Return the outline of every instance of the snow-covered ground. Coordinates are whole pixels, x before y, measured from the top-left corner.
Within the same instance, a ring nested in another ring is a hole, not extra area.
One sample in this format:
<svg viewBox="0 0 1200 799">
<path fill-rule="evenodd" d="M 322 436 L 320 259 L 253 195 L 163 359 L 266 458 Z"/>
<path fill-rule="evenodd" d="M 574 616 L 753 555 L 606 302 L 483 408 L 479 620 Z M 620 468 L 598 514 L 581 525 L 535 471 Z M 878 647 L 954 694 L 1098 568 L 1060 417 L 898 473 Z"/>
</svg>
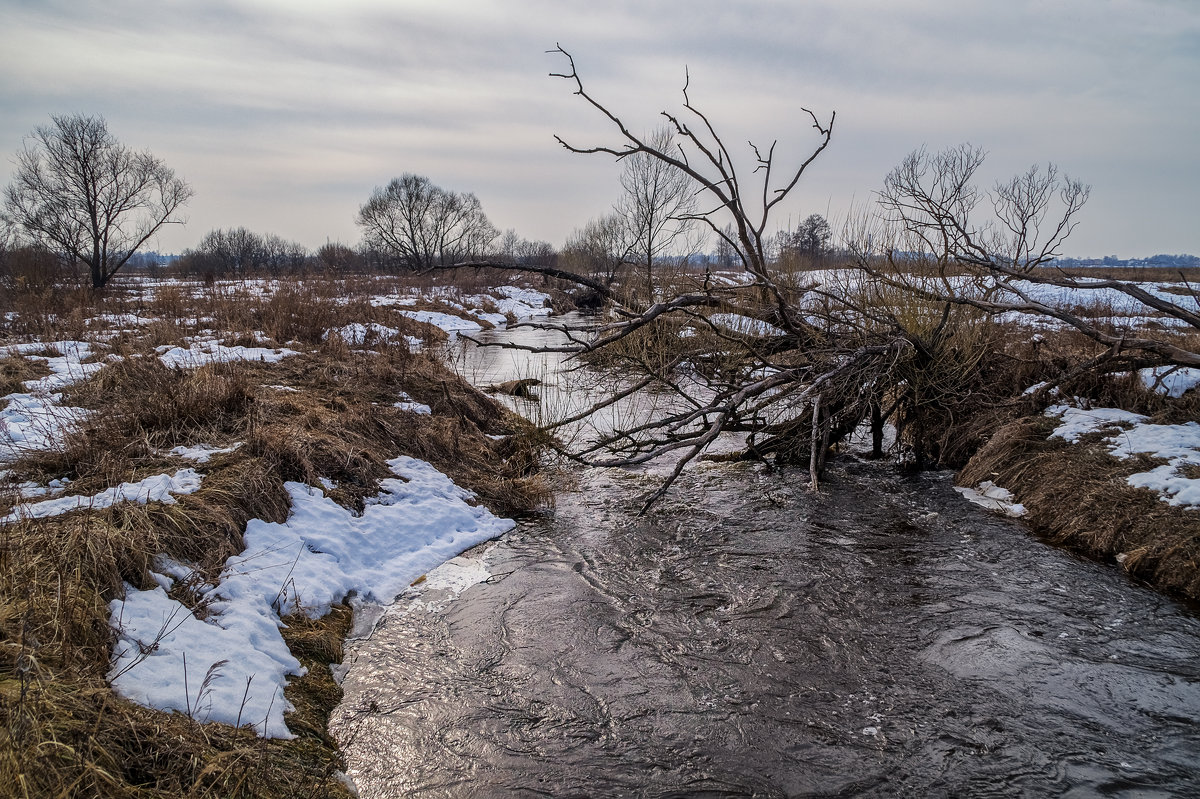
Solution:
<svg viewBox="0 0 1200 799">
<path fill-rule="evenodd" d="M 424 461 L 401 457 L 388 462 L 396 477 L 382 481 L 381 490 L 359 517 L 326 497 L 322 490 L 297 483 L 287 483 L 292 505 L 290 518 L 280 525 L 254 519 L 246 528 L 244 553 L 229 559 L 217 585 L 205 589 L 207 615 L 200 617 L 166 593 L 176 580 L 188 578 L 190 570 L 183 564 L 164 561 L 156 589 L 144 592 L 127 585 L 125 597 L 110 603 L 112 625 L 120 638 L 114 649 L 110 680 L 120 694 L 147 706 L 187 713 L 200 720 L 253 725 L 263 736 L 292 738 L 282 716 L 290 707 L 282 693 L 288 677 L 303 674 L 301 665 L 288 650 L 280 632 L 281 616 L 298 611 L 314 618 L 328 612 L 330 605 L 354 591 L 357 602 L 388 603 L 419 577 L 467 548 L 507 532 L 515 524 L 467 502 L 472 496 Z"/>
<path fill-rule="evenodd" d="M 1125 460 L 1136 454 L 1145 454 L 1168 462 L 1147 472 L 1138 473 L 1126 478 L 1130 485 L 1157 491 L 1170 505 L 1200 507 L 1200 478 L 1188 477 L 1182 473 L 1186 466 L 1200 467 L 1200 422 L 1171 425 L 1151 424 L 1145 416 L 1111 408 L 1081 408 L 1063 404 L 1049 407 L 1045 413 L 1062 421 L 1050 436 L 1073 442 L 1086 433 L 1099 432 L 1105 436 L 1110 454 Z"/>
<path fill-rule="evenodd" d="M 1189 467 L 1200 468 L 1200 422 L 1164 425 L 1150 423 L 1146 416 L 1115 408 L 1091 408 L 1077 400 L 1074 404 L 1060 403 L 1047 408 L 1045 415 L 1061 420 L 1050 436 L 1074 443 L 1087 433 L 1101 433 L 1106 440 L 1108 451 L 1117 458 L 1127 459 L 1140 453 L 1168 461 L 1148 471 L 1128 476 L 1127 481 L 1131 486 L 1147 488 L 1158 493 L 1161 499 L 1175 506 L 1200 508 L 1200 477 L 1189 477 L 1184 473 Z M 1173 397 L 1179 397 L 1187 390 L 1200 390 L 1200 369 L 1145 369 L 1138 374 L 1146 386 Z M 970 501 L 992 510 L 1018 516 L 1025 514 L 1025 509 L 1008 490 L 987 481 L 974 488 L 956 487 L 957 491 Z M 1034 385 L 1027 393 L 1039 387 Z"/>
<path fill-rule="evenodd" d="M 19 356 L 42 362 L 50 369 L 51 375 L 22 383 L 23 391 L 0 398 L 0 463 L 12 460 L 25 451 L 46 449 L 61 443 L 63 432 L 87 416 L 87 410 L 61 406 L 62 390 L 93 375 L 105 366 L 103 362 L 83 363 L 93 355 L 90 343 L 77 341 L 19 343 L 0 347 L 0 356 Z"/>
</svg>

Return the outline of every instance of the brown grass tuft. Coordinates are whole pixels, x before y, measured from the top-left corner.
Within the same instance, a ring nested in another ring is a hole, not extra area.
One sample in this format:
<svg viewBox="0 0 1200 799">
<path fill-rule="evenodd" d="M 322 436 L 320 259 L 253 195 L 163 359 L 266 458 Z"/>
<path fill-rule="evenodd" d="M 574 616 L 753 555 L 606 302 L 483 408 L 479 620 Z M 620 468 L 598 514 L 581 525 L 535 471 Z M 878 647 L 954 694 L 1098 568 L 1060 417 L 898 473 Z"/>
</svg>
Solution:
<svg viewBox="0 0 1200 799">
<path fill-rule="evenodd" d="M 2 356 L 0 360 L 0 397 L 14 393 L 19 393 L 25 391 L 22 384 L 26 381 L 35 380 L 49 375 L 51 372 L 44 362 L 19 356 Z"/>
</svg>

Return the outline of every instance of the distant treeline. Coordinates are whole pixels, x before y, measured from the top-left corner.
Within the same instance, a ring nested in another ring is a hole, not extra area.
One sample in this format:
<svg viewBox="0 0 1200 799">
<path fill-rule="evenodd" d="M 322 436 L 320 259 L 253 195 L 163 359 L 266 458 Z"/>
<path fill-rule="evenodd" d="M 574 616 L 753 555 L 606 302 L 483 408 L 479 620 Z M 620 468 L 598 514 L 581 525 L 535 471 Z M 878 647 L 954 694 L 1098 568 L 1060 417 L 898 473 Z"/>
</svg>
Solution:
<svg viewBox="0 0 1200 799">
<path fill-rule="evenodd" d="M 1102 258 L 1083 258 L 1061 257 L 1054 260 L 1053 265 L 1068 268 L 1093 267 L 1119 267 L 1192 268 L 1200 267 L 1200 257 L 1188 254 L 1158 254 L 1143 258 L 1120 259 L 1115 256 L 1106 256 Z"/>
</svg>

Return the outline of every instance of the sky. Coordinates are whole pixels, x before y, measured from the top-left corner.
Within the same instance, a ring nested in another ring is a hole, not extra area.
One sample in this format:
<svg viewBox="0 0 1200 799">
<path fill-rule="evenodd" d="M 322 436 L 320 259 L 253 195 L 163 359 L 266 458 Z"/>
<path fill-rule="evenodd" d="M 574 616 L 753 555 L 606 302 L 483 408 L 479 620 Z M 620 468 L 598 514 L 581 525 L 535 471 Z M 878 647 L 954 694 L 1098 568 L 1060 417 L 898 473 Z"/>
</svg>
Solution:
<svg viewBox="0 0 1200 799">
<path fill-rule="evenodd" d="M 747 173 L 753 164 L 747 141 L 775 149 L 780 170 L 807 157 L 816 140 L 804 107 L 826 120 L 836 111 L 832 143 L 807 172 L 775 221 L 785 228 L 816 212 L 837 223 L 853 207 L 870 203 L 887 173 L 911 151 L 969 143 L 987 150 L 983 186 L 1048 161 L 1093 189 L 1064 255 L 1129 257 L 1200 251 L 1200 2 L 1196 0 L 823 0 L 493 0 L 105 0 L 0 0 L 0 185 L 7 184 L 24 137 L 55 114 L 101 115 L 123 144 L 151 151 L 194 187 L 185 225 L 166 228 L 152 246 L 162 252 L 181 252 L 214 228 L 244 227 L 317 247 L 329 240 L 355 245 L 362 237 L 354 217 L 374 188 L 410 171 L 449 190 L 475 192 L 495 226 L 559 246 L 573 230 L 610 211 L 619 196 L 619 165 L 607 157 L 569 154 L 554 139 L 555 133 L 580 146 L 620 143 L 610 122 L 572 93 L 574 85 L 548 75 L 566 66 L 556 44 L 571 52 L 588 91 L 640 134 L 660 125 L 659 111 L 680 111 L 685 73 L 692 103 L 705 112 Z"/>
</svg>

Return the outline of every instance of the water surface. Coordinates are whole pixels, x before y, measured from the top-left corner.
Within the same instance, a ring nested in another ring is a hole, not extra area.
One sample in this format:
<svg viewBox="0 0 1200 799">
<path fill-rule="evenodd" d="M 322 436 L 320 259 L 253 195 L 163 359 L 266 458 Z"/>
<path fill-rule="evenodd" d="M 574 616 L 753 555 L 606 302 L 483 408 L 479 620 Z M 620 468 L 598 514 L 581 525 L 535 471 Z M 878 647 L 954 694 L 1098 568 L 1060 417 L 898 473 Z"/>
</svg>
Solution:
<svg viewBox="0 0 1200 799">
<path fill-rule="evenodd" d="M 1056 796 L 1181 797 L 1200 795 L 1200 625 L 1190 610 L 1128 581 L 1119 571 L 1040 543 L 1017 523 L 985 513 L 952 492 L 948 473 L 905 476 L 889 465 L 846 457 L 834 463 L 819 495 L 810 493 L 803 472 L 742 464 L 697 464 L 647 517 L 636 513 L 660 477 L 645 471 L 580 470 L 563 482 L 555 512 L 469 554 L 491 577 L 459 593 L 442 588 L 414 589 L 389 610 L 372 635 L 351 645 L 345 699 L 333 723 L 363 797 L 556 796 Z"/>
</svg>

